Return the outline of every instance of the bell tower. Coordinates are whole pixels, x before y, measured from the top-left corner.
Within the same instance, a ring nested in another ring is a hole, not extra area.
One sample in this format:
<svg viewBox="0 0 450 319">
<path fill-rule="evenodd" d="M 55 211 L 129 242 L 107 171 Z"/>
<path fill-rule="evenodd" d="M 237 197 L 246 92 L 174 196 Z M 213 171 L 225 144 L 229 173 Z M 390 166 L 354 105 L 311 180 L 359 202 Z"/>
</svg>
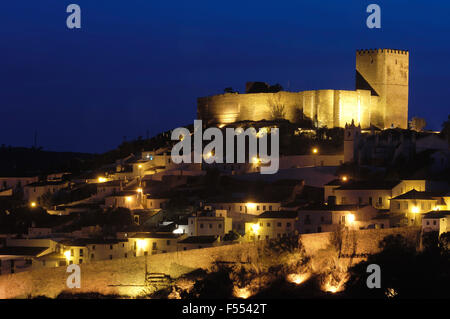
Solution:
<svg viewBox="0 0 450 319">
<path fill-rule="evenodd" d="M 346 122 L 344 133 L 344 163 L 349 163 L 353 162 L 358 159 L 356 157 L 357 148 L 361 135 L 361 125 L 355 126 L 353 119 L 349 126 Z"/>
</svg>

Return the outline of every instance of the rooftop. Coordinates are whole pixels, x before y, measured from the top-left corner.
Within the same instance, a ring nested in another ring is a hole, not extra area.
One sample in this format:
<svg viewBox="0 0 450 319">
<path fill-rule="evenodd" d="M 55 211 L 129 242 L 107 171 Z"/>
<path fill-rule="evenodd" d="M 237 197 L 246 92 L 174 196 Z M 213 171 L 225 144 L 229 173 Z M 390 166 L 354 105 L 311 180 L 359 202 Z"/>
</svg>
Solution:
<svg viewBox="0 0 450 319">
<path fill-rule="evenodd" d="M 352 180 L 347 182 L 340 184 L 342 185 L 336 189 L 339 190 L 390 190 L 400 183 L 400 181 L 377 181 L 373 180 L 367 181 L 354 181 Z"/>
<path fill-rule="evenodd" d="M 445 218 L 446 216 L 450 216 L 450 211 L 434 211 L 430 212 L 423 214 L 422 215 L 424 219 L 436 219 Z"/>
<path fill-rule="evenodd" d="M 48 247 L 33 247 L 23 246 L 25 247 L 19 246 L 15 246 L 13 247 L 4 247 L 0 248 L 0 255 L 4 255 L 23 256 L 27 256 L 34 257 L 38 255 L 48 249 Z"/>
<path fill-rule="evenodd" d="M 297 217 L 298 215 L 299 214 L 295 211 L 266 211 L 259 215 L 258 218 L 287 218 L 292 219 Z"/>
<path fill-rule="evenodd" d="M 157 238 L 161 239 L 166 238 L 173 238 L 175 239 L 181 236 L 178 234 L 174 234 L 170 232 L 140 232 L 142 233 L 137 233 L 133 235 L 128 237 L 129 238 Z"/>
<path fill-rule="evenodd" d="M 179 241 L 179 243 L 192 244 L 209 244 L 214 243 L 217 239 L 219 237 L 213 236 L 190 236 L 192 237 L 188 237 L 183 240 Z"/>
<path fill-rule="evenodd" d="M 68 246 L 82 246 L 98 244 L 98 245 L 107 244 L 117 244 L 123 242 L 127 242 L 127 239 L 116 239 L 90 238 L 86 239 L 82 238 L 77 238 L 79 239 L 67 239 L 59 241 L 59 243 Z"/>
<path fill-rule="evenodd" d="M 418 191 L 417 191 L 414 189 L 410 191 L 396 197 L 392 198 L 392 200 L 408 200 L 412 199 L 419 200 L 431 200 L 436 198 L 434 197 L 440 197 L 444 195 L 443 193 L 434 192 Z"/>
<path fill-rule="evenodd" d="M 54 186 L 63 185 L 67 183 L 67 181 L 41 181 L 37 182 L 31 183 L 25 186 L 26 187 L 32 187 L 49 186 Z"/>
</svg>

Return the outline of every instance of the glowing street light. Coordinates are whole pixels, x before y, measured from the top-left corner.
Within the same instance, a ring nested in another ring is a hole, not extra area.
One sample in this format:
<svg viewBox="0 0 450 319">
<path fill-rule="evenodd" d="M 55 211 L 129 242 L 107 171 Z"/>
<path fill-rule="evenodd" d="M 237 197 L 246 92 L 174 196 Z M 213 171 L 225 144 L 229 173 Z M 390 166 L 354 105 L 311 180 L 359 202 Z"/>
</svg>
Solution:
<svg viewBox="0 0 450 319">
<path fill-rule="evenodd" d="M 146 248 L 147 244 L 146 240 L 142 239 L 138 239 L 136 242 L 137 248 L 141 250 L 144 250 Z"/>
<path fill-rule="evenodd" d="M 313 154 L 318 154 L 318 148 L 313 148 L 312 151 Z"/>
<path fill-rule="evenodd" d="M 257 223 L 255 223 L 251 225 L 252 230 L 254 234 L 258 234 L 258 233 L 260 229 L 260 225 Z"/>
<path fill-rule="evenodd" d="M 131 196 L 127 196 L 129 197 L 126 197 L 126 200 L 129 204 L 132 200 L 132 197 Z"/>
<path fill-rule="evenodd" d="M 246 203 L 246 206 L 249 208 L 254 209 L 256 206 L 256 204 L 254 203 Z"/>
<path fill-rule="evenodd" d="M 353 223 L 355 220 L 355 215 L 353 214 L 348 214 L 347 217 L 347 219 L 349 223 Z"/>
<path fill-rule="evenodd" d="M 139 193 L 143 193 L 143 189 L 141 188 L 137 188 L 137 192 Z"/>
<path fill-rule="evenodd" d="M 344 175 L 344 176 L 341 177 L 341 180 L 344 182 L 348 181 L 348 177 Z"/>
<path fill-rule="evenodd" d="M 106 178 L 102 177 L 98 177 L 98 183 L 102 183 L 106 182 Z"/>
<path fill-rule="evenodd" d="M 411 208 L 411 212 L 417 214 L 415 213 L 419 213 L 419 211 L 420 211 L 418 206 L 414 206 Z"/>
<path fill-rule="evenodd" d="M 37 203 L 35 202 L 31 202 L 30 205 L 33 209 L 34 208 L 37 206 Z"/>
<path fill-rule="evenodd" d="M 64 252 L 64 255 L 67 260 L 69 260 L 71 255 L 71 252 L 68 250 Z"/>
</svg>

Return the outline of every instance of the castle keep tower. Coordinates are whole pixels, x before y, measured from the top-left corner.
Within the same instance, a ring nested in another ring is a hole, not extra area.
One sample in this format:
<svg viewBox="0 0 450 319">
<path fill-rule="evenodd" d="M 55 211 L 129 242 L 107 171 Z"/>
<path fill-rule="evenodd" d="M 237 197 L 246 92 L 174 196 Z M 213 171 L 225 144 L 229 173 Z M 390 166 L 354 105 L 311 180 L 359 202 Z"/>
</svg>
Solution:
<svg viewBox="0 0 450 319">
<path fill-rule="evenodd" d="M 379 97 L 378 106 L 371 109 L 370 117 L 372 124 L 382 128 L 388 128 L 392 126 L 406 129 L 408 121 L 408 99 L 409 65 L 409 51 L 387 49 L 377 49 L 373 50 L 359 50 L 356 54 L 356 90 L 370 90 L 372 95 Z"/>
</svg>

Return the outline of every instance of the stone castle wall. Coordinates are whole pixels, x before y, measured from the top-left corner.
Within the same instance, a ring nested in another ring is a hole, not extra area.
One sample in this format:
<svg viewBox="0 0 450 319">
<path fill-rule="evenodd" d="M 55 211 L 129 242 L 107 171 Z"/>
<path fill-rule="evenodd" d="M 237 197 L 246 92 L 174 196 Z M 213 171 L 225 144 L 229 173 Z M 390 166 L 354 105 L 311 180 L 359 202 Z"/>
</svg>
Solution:
<svg viewBox="0 0 450 319">
<path fill-rule="evenodd" d="M 199 268 L 209 269 L 215 261 L 246 261 L 257 260 L 257 248 L 261 243 L 246 243 L 153 255 L 146 257 L 134 257 L 126 259 L 120 259 L 94 262 L 81 265 L 81 288 L 70 291 L 77 292 L 98 292 L 104 294 L 119 294 L 131 296 L 138 295 L 145 291 L 144 278 L 146 259 L 149 271 L 165 273 L 175 278 Z M 66 267 L 43 268 L 25 272 L 0 276 L 0 298 L 23 298 L 39 296 L 55 297 L 60 293 L 67 290 L 66 283 L 67 278 Z M 406 227 L 375 230 L 363 230 L 347 232 L 342 235 L 343 240 L 341 252 L 342 256 L 358 254 L 367 254 L 379 252 L 378 242 L 387 236 L 393 234 L 401 234 L 411 241 L 416 243 L 420 228 L 414 227 Z M 313 257 L 316 252 L 329 246 L 332 233 L 302 234 L 301 239 L 307 254 Z"/>
<path fill-rule="evenodd" d="M 407 129 L 408 109 L 408 89 L 409 55 L 407 51 L 383 49 L 375 50 L 361 50 L 356 52 L 356 90 L 320 90 L 296 92 L 260 93 L 250 93 L 246 94 L 228 93 L 198 98 L 197 103 L 198 118 L 210 124 L 227 124 L 244 120 L 257 121 L 274 119 L 273 112 L 275 106 L 284 106 L 283 118 L 293 122 L 303 116 L 312 120 L 320 127 L 345 127 L 345 124 L 354 121 L 356 125 L 360 124 L 363 128 L 368 127 L 372 124 L 381 128 L 388 128 L 392 125 Z"/>
</svg>

